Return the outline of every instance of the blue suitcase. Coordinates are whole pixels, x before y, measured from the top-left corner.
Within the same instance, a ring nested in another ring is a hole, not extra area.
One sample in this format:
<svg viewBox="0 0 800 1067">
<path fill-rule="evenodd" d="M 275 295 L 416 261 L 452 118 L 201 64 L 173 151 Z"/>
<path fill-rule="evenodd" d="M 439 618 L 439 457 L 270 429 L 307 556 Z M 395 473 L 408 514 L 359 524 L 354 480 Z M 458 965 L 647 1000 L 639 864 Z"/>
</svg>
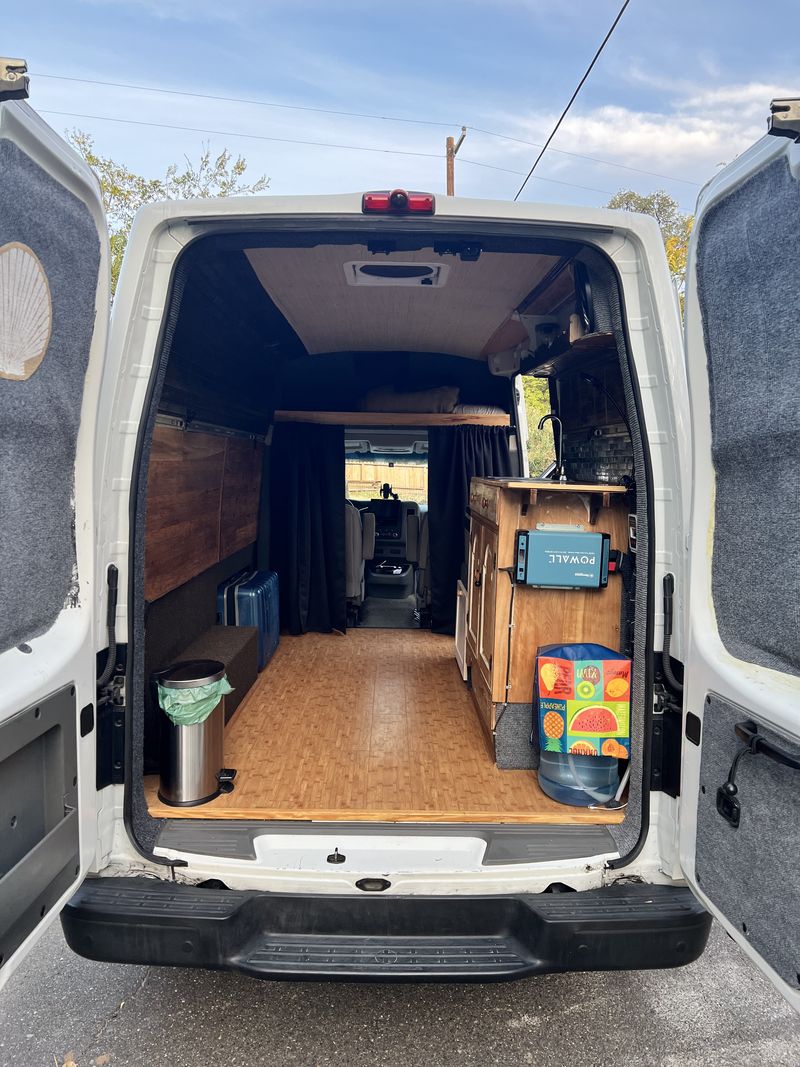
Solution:
<svg viewBox="0 0 800 1067">
<path fill-rule="evenodd" d="M 218 588 L 218 611 L 221 605 L 221 621 L 228 625 L 252 626 L 258 628 L 258 670 L 262 670 L 272 657 L 279 643 L 279 621 L 278 578 L 276 572 L 259 571 L 236 576 Z"/>
<path fill-rule="evenodd" d="M 235 625 L 236 588 L 245 581 L 251 578 L 255 572 L 251 569 L 244 569 L 229 577 L 217 587 L 217 623 L 225 625 Z"/>
</svg>

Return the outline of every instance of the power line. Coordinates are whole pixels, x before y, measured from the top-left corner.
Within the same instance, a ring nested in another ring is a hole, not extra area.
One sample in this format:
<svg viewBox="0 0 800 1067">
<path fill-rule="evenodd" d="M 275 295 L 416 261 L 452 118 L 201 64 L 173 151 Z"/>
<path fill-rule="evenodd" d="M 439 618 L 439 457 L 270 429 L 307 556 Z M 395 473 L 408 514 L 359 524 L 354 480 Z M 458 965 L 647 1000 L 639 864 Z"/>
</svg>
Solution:
<svg viewBox="0 0 800 1067">
<path fill-rule="evenodd" d="M 71 77 L 38 72 L 30 76 L 70 82 L 121 88 L 230 103 L 236 103 L 281 109 L 310 112 L 345 117 L 349 117 L 443 127 L 449 127 L 456 124 L 424 119 L 382 115 L 324 108 L 306 105 L 295 105 L 259 99 L 242 98 L 157 87 L 84 78 Z"/>
<path fill-rule="evenodd" d="M 551 147 L 549 151 L 579 159 L 586 160 L 603 165 L 626 170 L 639 174 L 689 185 L 699 188 L 703 183 L 632 166 L 584 154 Z M 517 143 L 536 148 L 542 148 L 541 143 L 531 141 L 510 135 L 472 126 L 467 128 L 473 132 Z"/>
<path fill-rule="evenodd" d="M 113 122 L 139 126 L 220 136 L 325 148 L 436 159 L 442 159 L 441 153 L 383 148 L 277 137 L 268 135 L 200 128 L 115 117 L 42 109 L 39 114 L 90 120 Z M 587 186 L 560 180 L 536 176 L 537 180 L 548 183 L 568 186 L 586 191 L 597 192 L 606 195 L 614 195 L 611 191 Z M 471 159 L 461 159 L 463 163 L 504 173 L 521 175 L 525 172 L 510 169 Z"/>
<path fill-rule="evenodd" d="M 39 72 L 32 76 L 40 78 L 169 95 L 262 107 L 378 121 L 449 128 L 463 124 L 404 116 L 386 115 L 324 108 L 307 105 L 297 105 L 259 99 L 242 98 L 161 87 L 58 75 Z M 699 188 L 702 183 L 640 168 L 568 150 L 552 148 L 552 152 L 579 159 L 664 180 L 687 184 Z M 541 149 L 541 144 L 507 134 L 474 126 L 466 126 L 470 131 L 495 138 Z M 512 173 L 525 173 L 521 171 L 508 171 Z"/>
<path fill-rule="evenodd" d="M 616 28 L 630 1 L 624 0 L 620 9 L 583 75 L 545 143 L 541 149 L 523 182 L 514 197 L 516 202 L 557 132 L 584 84 L 589 76 L 604 48 Z"/>
</svg>

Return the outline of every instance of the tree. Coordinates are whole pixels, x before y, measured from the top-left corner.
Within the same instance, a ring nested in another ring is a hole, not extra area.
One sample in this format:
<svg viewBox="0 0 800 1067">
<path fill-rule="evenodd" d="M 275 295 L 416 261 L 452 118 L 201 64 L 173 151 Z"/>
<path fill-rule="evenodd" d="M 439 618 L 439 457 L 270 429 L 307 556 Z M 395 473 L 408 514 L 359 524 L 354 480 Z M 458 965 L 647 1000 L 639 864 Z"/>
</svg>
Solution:
<svg viewBox="0 0 800 1067">
<path fill-rule="evenodd" d="M 129 233 L 135 214 L 142 205 L 160 200 L 220 197 L 257 194 L 268 189 L 269 179 L 262 175 L 250 185 L 242 181 L 248 165 L 241 155 L 234 159 L 228 149 L 223 149 L 217 156 L 212 156 L 209 145 L 204 145 L 198 162 L 194 164 L 186 156 L 184 170 L 176 164 L 170 165 L 162 178 L 149 179 L 136 174 L 123 165 L 96 152 L 93 138 L 83 131 L 74 130 L 66 134 L 67 139 L 93 170 L 98 178 L 108 222 L 111 250 L 111 273 L 112 293 L 115 289 Z"/>
<path fill-rule="evenodd" d="M 521 378 L 526 411 L 528 428 L 528 456 L 530 473 L 533 478 L 542 474 L 555 459 L 553 431 L 549 423 L 541 432 L 537 428 L 540 419 L 551 410 L 549 384 L 546 379 L 526 375 Z"/>
<path fill-rule="evenodd" d="M 694 221 L 694 215 L 682 213 L 677 202 L 664 191 L 657 191 L 650 194 L 640 194 L 630 190 L 621 190 L 606 204 L 608 208 L 632 211 L 651 215 L 658 222 L 662 232 L 670 271 L 682 304 L 688 244 Z"/>
</svg>

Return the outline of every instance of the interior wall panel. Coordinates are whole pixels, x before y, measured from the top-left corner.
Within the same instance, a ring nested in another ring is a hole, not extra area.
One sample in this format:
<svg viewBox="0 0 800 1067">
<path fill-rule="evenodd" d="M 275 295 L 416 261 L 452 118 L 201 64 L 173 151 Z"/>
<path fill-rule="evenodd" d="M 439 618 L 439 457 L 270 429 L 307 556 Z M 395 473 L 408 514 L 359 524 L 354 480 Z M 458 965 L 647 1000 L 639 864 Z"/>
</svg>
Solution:
<svg viewBox="0 0 800 1067">
<path fill-rule="evenodd" d="M 145 597 L 149 602 L 176 588 L 256 539 L 258 507 L 263 451 L 262 445 L 244 439 L 192 432 L 158 426 L 154 434 L 148 478 L 145 579 Z"/>
</svg>

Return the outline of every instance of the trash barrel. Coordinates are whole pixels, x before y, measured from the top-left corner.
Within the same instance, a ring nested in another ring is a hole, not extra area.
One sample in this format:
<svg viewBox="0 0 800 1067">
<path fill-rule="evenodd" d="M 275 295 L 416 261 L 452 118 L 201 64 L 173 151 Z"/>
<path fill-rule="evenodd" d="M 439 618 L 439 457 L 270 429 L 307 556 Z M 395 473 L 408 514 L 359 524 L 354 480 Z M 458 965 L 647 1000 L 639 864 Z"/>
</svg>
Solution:
<svg viewBox="0 0 800 1067">
<path fill-rule="evenodd" d="M 224 695 L 232 691 L 225 674 L 225 664 L 215 660 L 191 660 L 177 663 L 153 675 L 160 708 L 164 713 L 161 724 L 160 781 L 158 796 L 163 803 L 173 806 L 193 806 L 205 803 L 232 789 L 235 771 L 225 768 L 223 761 Z"/>
</svg>

